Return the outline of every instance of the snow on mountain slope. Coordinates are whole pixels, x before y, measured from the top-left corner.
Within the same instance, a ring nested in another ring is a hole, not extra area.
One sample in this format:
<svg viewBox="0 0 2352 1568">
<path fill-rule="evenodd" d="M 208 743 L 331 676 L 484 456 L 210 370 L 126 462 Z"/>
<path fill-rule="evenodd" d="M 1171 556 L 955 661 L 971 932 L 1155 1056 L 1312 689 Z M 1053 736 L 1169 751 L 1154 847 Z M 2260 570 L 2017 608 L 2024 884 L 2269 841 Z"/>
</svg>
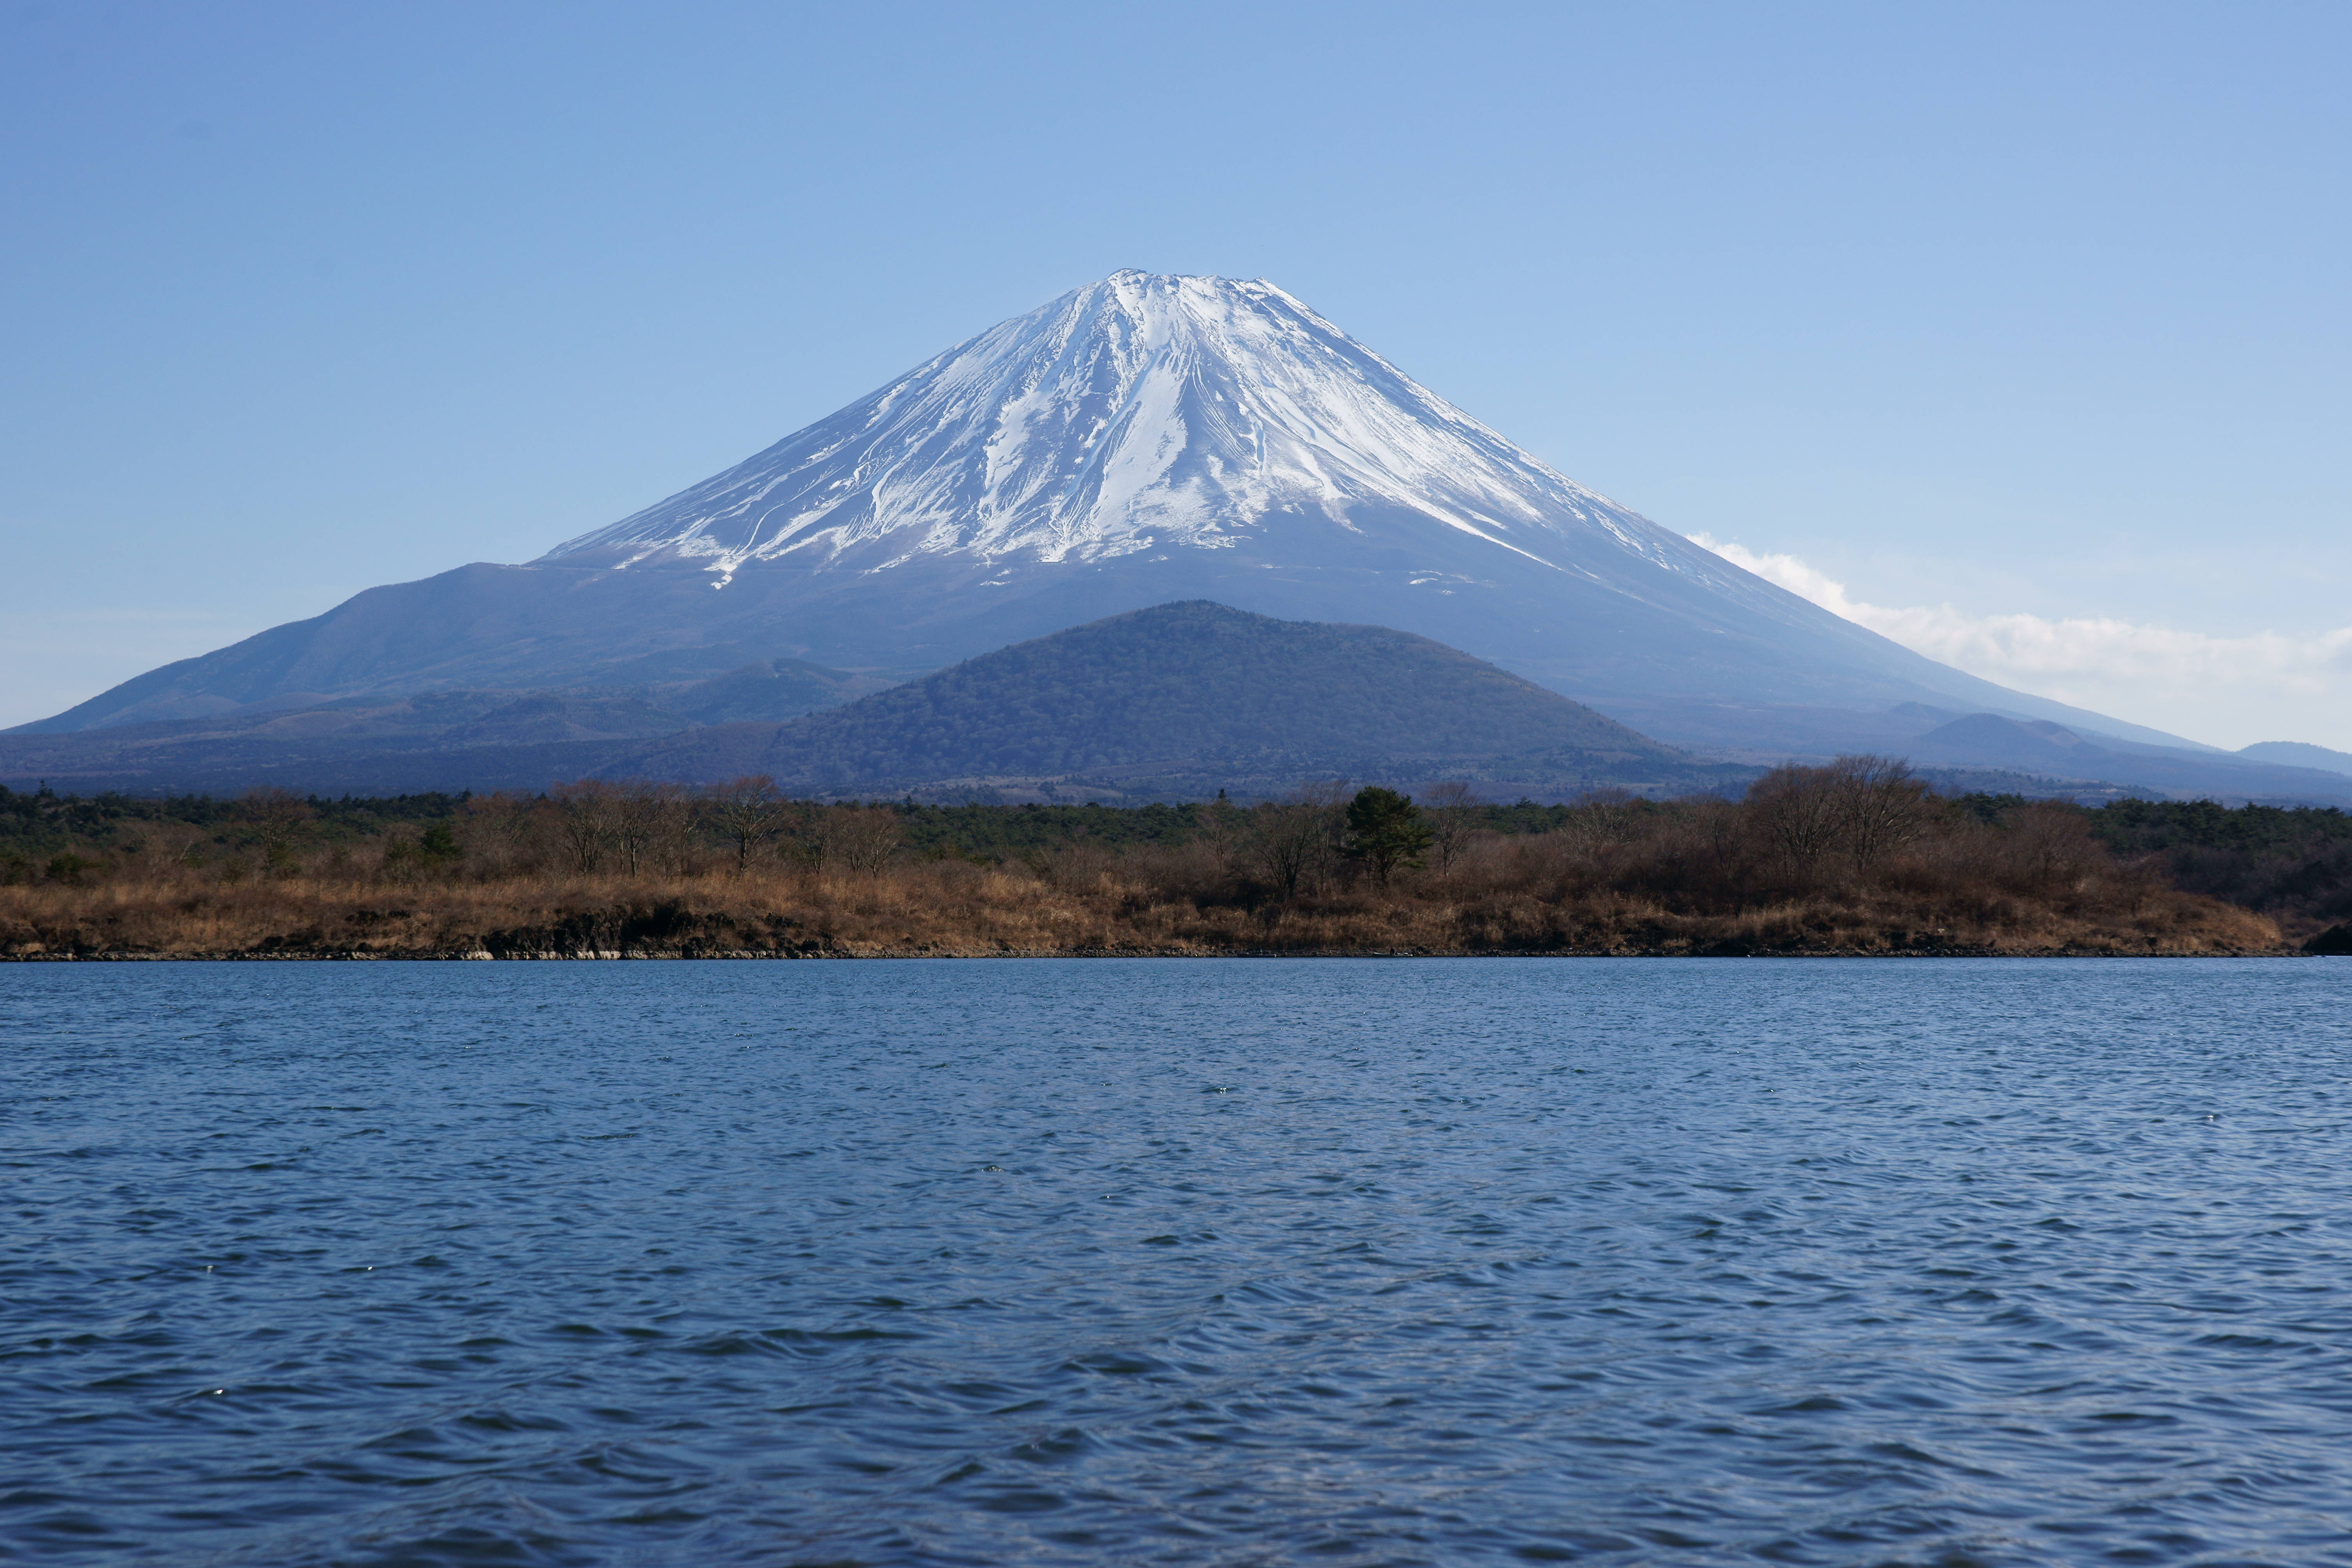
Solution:
<svg viewBox="0 0 2352 1568">
<path fill-rule="evenodd" d="M 1594 576 L 1581 558 L 1599 547 L 1738 593 L 1745 574 L 1561 476 L 1425 389 L 1272 283 L 1128 270 L 1008 321 L 933 359 L 887 387 L 682 494 L 551 551 L 542 560 L 623 566 L 657 560 L 697 563 L 722 584 L 745 567 L 799 555 L 814 564 L 887 542 L 884 567 L 954 553 L 988 562 L 1097 562 L 1159 549 L 1220 550 L 1304 514 L 1341 525 L 1366 505 L 1408 510 L 1547 569 Z"/>
<path fill-rule="evenodd" d="M 1435 395 L 1272 283 L 1123 271 L 992 328 L 730 470 L 522 565 L 469 564 L 419 582 L 373 588 L 320 616 L 142 676 L 29 730 L 58 731 L 387 691 L 625 687 L 652 679 L 700 679 L 779 657 L 895 676 L 932 669 L 1011 644 L 1151 605 L 1202 599 L 1281 619 L 1378 625 L 1414 633 L 1490 660 L 1667 742 L 1773 752 L 1867 749 L 1916 731 L 1888 715 L 1903 704 L 2000 711 L 2162 744 L 2171 738 L 2009 690 L 1934 662 L 1780 588 L 1565 478 Z"/>
</svg>

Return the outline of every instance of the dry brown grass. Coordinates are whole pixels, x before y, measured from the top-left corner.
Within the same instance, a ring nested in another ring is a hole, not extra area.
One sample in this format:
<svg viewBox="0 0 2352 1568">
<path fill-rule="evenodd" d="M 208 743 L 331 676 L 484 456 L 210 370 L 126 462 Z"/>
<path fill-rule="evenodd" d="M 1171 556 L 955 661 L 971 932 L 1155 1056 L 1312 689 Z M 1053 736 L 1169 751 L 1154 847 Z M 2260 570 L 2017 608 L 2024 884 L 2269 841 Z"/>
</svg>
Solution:
<svg viewBox="0 0 2352 1568">
<path fill-rule="evenodd" d="M 1221 805 L 1194 812 L 1186 838 L 1118 848 L 1085 839 L 981 860 L 941 846 L 916 859 L 900 814 L 887 807 L 785 804 L 764 780 L 741 780 L 698 796 L 667 786 L 583 784 L 532 801 L 490 796 L 432 824 L 402 823 L 358 838 L 320 834 L 305 804 L 261 791 L 225 833 L 160 822 L 111 852 L 63 857 L 0 888 L 0 956 L 843 956 L 1120 953 L 1791 953 L 2176 954 L 2282 952 L 2281 931 L 2266 917 L 2173 887 L 2154 860 L 2119 861 L 2095 841 L 2080 810 L 2022 802 L 1986 818 L 1933 798 L 1898 765 L 1866 757 L 1768 774 L 1742 802 L 1591 800 L 1537 835 L 1454 832 L 1433 868 L 1402 871 L 1383 889 L 1347 853 L 1343 792 L 1327 785 L 1243 813 Z M 1461 828 L 1468 819 L 1441 804 L 1439 821 Z"/>
<path fill-rule="evenodd" d="M 121 956 L 917 956 L 1108 953 L 1724 953 L 2242 954 L 2284 951 L 2277 926 L 2252 912 L 2170 889 L 2133 868 L 2087 861 L 2021 868 L 2005 882 L 1986 875 L 1986 858 L 1929 845 L 1863 878 L 1779 878 L 1736 861 L 1709 861 L 1688 843 L 1610 842 L 1587 834 L 1475 842 L 1449 875 L 1405 874 L 1385 893 L 1334 870 L 1281 900 L 1235 869 L 1234 858 L 1202 845 L 1113 854 L 1087 847 L 1039 858 L 1038 863 L 900 862 L 876 873 L 835 873 L 767 859 L 741 874 L 716 868 L 618 875 L 490 868 L 424 875 L 348 855 L 268 875 L 157 863 L 83 887 L 44 882 L 0 888 L 0 954 L 19 958 Z"/>
</svg>

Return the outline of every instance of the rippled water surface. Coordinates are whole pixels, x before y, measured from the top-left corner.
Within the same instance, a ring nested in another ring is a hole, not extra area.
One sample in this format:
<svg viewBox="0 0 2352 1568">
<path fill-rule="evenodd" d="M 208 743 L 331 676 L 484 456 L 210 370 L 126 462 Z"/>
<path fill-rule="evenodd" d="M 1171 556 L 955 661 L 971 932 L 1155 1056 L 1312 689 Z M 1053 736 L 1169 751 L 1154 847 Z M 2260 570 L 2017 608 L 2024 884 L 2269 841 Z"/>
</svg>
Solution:
<svg viewBox="0 0 2352 1568">
<path fill-rule="evenodd" d="M 2352 962 L 1440 961 L 11 966 L 0 975 L 0 1555 L 46 1563 L 2352 1563 Z"/>
</svg>

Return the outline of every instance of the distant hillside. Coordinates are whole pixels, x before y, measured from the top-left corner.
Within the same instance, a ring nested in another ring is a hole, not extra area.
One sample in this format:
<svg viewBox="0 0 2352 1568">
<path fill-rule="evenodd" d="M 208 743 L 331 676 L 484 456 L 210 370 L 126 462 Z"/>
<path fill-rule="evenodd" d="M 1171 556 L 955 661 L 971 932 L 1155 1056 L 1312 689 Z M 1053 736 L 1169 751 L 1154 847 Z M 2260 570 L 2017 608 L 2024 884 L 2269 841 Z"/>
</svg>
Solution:
<svg viewBox="0 0 2352 1568">
<path fill-rule="evenodd" d="M 887 687 L 892 682 L 868 675 L 845 672 L 792 658 L 748 663 L 715 678 L 662 689 L 662 699 L 667 708 L 699 724 L 777 721 L 825 709 Z"/>
<path fill-rule="evenodd" d="M 1278 794 L 1318 774 L 1405 783 L 1463 777 L 1491 796 L 1554 798 L 1606 786 L 1658 794 L 1738 787 L 1754 769 L 1704 765 L 1586 707 L 1442 644 L 1390 628 L 1282 621 L 1198 600 L 1131 613 L 999 650 L 904 686 L 792 659 L 753 661 L 719 677 L 602 691 L 441 691 L 61 733 L 0 735 L 0 783 L 93 792 L 236 794 L 258 784 L 326 795 L 537 789 L 586 773 L 700 781 L 765 772 L 796 791 L 1016 799 Z"/>
<path fill-rule="evenodd" d="M 2323 770 L 2352 775 L 2352 753 L 2308 743 L 2289 742 L 2266 742 L 2251 744 L 2240 749 L 2237 755 L 2258 763 Z"/>
<path fill-rule="evenodd" d="M 1045 781 L 1183 790 L 1288 784 L 1311 773 L 1398 778 L 1470 775 L 1553 790 L 1614 783 L 1704 788 L 1750 770 L 1709 769 L 1578 703 L 1431 639 L 1383 627 L 1285 621 L 1192 600 L 1108 618 L 985 655 L 924 679 L 780 727 L 740 725 L 692 732 L 636 750 L 606 771 L 690 779 L 766 772 L 791 787 L 827 792 L 927 784 L 1027 787 Z"/>
<path fill-rule="evenodd" d="M 2268 752 L 2315 752 L 2321 748 L 2273 743 L 2234 753 L 2145 746 L 2108 737 L 2087 738 L 2055 723 L 1979 713 L 1959 718 L 1893 748 L 1915 763 L 1930 769 L 2014 769 L 2053 780 L 2095 781 L 2101 789 L 2073 794 L 2106 796 L 2153 790 L 2175 796 L 2231 802 L 2352 804 L 2352 776 L 2307 765 L 2281 765 L 2290 759 Z"/>
<path fill-rule="evenodd" d="M 888 679 L 787 659 L 753 661 L 711 679 L 663 681 L 630 689 L 547 691 L 446 690 L 265 708 L 77 732 L 20 731 L 0 735 L 0 783 L 21 788 L 44 781 L 62 790 L 231 795 L 261 784 L 329 795 L 542 788 L 551 782 L 592 773 L 643 742 L 704 725 L 753 721 L 780 721 L 887 687 Z"/>
</svg>

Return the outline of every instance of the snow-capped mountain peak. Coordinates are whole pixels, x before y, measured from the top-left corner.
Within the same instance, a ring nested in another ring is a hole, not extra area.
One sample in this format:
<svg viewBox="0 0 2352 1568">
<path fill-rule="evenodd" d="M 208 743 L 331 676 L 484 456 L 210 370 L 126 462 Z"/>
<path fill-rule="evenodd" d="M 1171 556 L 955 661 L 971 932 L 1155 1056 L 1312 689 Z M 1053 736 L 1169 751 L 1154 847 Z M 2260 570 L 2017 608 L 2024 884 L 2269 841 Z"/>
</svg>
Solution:
<svg viewBox="0 0 2352 1568">
<path fill-rule="evenodd" d="M 949 664 L 1110 616 L 1177 601 L 1206 601 L 1277 619 L 1380 626 L 1422 635 L 1502 665 L 1668 741 L 1776 750 L 1874 749 L 1900 738 L 1896 704 L 1994 710 L 2116 732 L 2115 722 L 2009 691 L 1923 658 L 1577 485 L 1446 403 L 1271 282 L 1121 271 L 985 331 L 728 471 L 522 566 L 474 563 L 415 583 L 368 590 L 331 613 L 138 678 L 47 723 L 58 731 L 175 717 L 296 694 L 614 686 L 718 676 L 782 657 L 885 679 Z"/>
<path fill-rule="evenodd" d="M 1313 518 L 1346 528 L 1367 509 L 1411 513 L 1541 566 L 1579 573 L 1578 557 L 1602 542 L 1670 569 L 1714 576 L 1706 555 L 1569 480 L 1433 394 L 1273 283 L 1123 270 L 979 334 L 846 408 L 702 484 L 550 552 L 543 561 L 615 566 L 661 561 L 700 565 L 719 584 L 767 563 L 882 570 L 928 557 L 961 557 L 967 565 L 1101 562 L 1144 552 L 1224 550 L 1289 520 Z"/>
</svg>

